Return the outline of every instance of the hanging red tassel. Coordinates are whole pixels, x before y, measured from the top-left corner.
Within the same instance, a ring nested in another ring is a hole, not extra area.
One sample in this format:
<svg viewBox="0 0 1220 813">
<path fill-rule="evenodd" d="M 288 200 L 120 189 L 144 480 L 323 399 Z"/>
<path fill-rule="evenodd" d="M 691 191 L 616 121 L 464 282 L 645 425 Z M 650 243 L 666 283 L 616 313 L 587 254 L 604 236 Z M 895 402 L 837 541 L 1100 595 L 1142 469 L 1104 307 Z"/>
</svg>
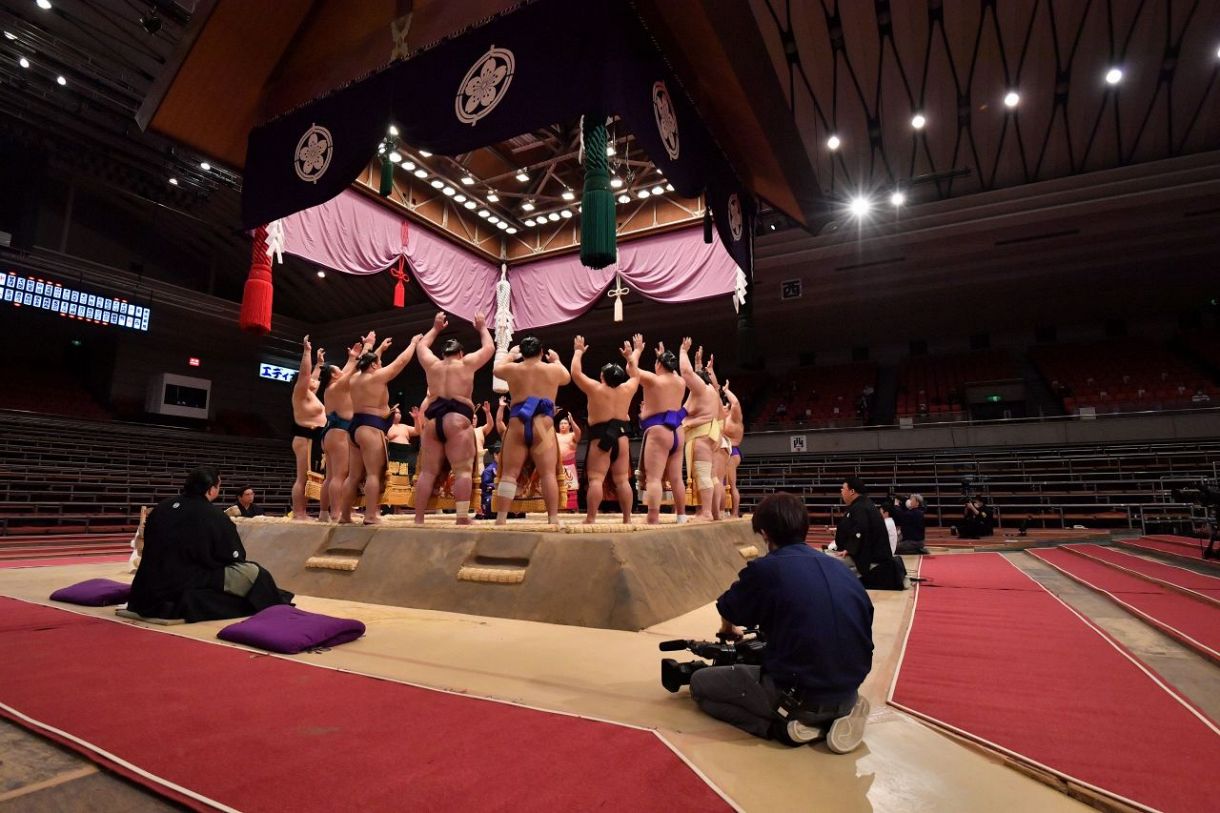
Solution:
<svg viewBox="0 0 1220 813">
<path fill-rule="evenodd" d="M 393 303 L 394 307 L 401 308 L 405 307 L 405 290 L 404 283 L 409 279 L 404 270 L 405 257 L 400 257 L 397 268 L 391 268 L 390 273 L 396 280 L 393 297 Z"/>
<path fill-rule="evenodd" d="M 248 278 L 245 284 L 239 319 L 240 328 L 244 331 L 261 335 L 269 334 L 271 327 L 273 289 L 271 267 L 271 258 L 268 253 L 267 230 L 266 226 L 260 226 L 254 233 L 251 265 Z"/>
</svg>

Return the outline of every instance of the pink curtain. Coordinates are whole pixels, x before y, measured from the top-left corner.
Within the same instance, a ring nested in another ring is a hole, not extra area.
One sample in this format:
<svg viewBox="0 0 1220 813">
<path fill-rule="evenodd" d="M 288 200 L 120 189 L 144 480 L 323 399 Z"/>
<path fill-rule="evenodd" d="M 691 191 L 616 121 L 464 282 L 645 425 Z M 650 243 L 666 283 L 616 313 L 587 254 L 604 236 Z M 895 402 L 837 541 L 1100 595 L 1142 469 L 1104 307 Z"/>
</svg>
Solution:
<svg viewBox="0 0 1220 813">
<path fill-rule="evenodd" d="M 350 189 L 328 202 L 283 218 L 286 251 L 332 269 L 353 274 L 374 274 L 385 270 L 406 256 L 415 282 L 440 309 L 470 321 L 480 309 L 493 318 L 495 305 L 495 286 L 499 278 L 498 266 L 439 237 L 424 227 L 412 224 L 371 198 Z M 632 291 L 662 302 L 685 302 L 734 292 L 737 266 L 718 241 L 705 245 L 700 227 L 692 228 L 620 244 L 618 265 L 595 271 L 584 267 L 576 253 L 514 266 L 508 273 L 513 290 L 511 304 L 517 329 L 530 329 L 570 321 L 589 309 L 604 294 L 618 272 Z"/>
</svg>

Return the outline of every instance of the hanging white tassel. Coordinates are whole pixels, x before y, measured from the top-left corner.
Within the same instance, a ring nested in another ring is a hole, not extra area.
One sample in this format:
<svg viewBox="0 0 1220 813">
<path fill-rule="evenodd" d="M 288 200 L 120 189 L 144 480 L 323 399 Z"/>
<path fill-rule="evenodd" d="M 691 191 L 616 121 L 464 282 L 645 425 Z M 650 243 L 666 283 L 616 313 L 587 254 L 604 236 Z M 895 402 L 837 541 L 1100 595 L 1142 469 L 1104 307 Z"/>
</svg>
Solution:
<svg viewBox="0 0 1220 813">
<path fill-rule="evenodd" d="M 613 321 L 617 323 L 623 321 L 623 307 L 622 298 L 630 292 L 630 289 L 623 285 L 621 275 L 616 273 L 615 282 L 615 287 L 611 289 L 607 292 L 607 296 L 614 298 L 614 310 Z"/>
<path fill-rule="evenodd" d="M 497 349 L 494 363 L 499 364 L 508 357 L 508 351 L 512 343 L 514 324 L 511 308 L 511 286 L 507 278 L 507 264 L 501 264 L 501 277 L 496 287 L 496 295 L 497 307 L 495 319 L 495 338 Z M 493 391 L 499 394 L 506 394 L 509 389 L 506 381 L 497 377 L 493 377 Z"/>
<path fill-rule="evenodd" d="M 736 275 L 735 288 L 733 298 L 735 312 L 739 312 L 741 306 L 745 304 L 746 300 L 748 280 L 740 267 L 736 267 Z"/>
<path fill-rule="evenodd" d="M 584 138 L 583 121 L 584 117 L 583 114 L 580 118 L 578 129 L 579 137 L 578 164 L 583 164 L 585 151 Z"/>
<path fill-rule="evenodd" d="M 274 258 L 276 262 L 283 264 L 282 257 L 285 245 L 285 234 L 283 224 L 281 220 L 277 219 L 267 225 L 267 249 L 268 257 Z"/>
</svg>

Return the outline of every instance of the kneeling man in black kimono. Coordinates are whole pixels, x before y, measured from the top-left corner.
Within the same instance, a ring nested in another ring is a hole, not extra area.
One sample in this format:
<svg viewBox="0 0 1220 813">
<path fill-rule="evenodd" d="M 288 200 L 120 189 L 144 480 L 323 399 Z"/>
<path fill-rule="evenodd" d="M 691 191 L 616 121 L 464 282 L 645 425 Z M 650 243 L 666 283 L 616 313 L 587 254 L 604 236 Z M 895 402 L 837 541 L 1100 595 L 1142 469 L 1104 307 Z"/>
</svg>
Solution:
<svg viewBox="0 0 1220 813">
<path fill-rule="evenodd" d="M 232 520 L 211 502 L 218 496 L 221 484 L 219 475 L 214 468 L 204 467 L 190 471 L 180 494 L 157 505 L 147 519 L 142 560 L 133 582 L 127 609 L 145 617 L 182 618 L 189 622 L 247 616 L 273 605 L 290 603 L 294 595 L 278 589 L 270 574 L 256 563 L 248 562 L 241 539 Z"/>
</svg>

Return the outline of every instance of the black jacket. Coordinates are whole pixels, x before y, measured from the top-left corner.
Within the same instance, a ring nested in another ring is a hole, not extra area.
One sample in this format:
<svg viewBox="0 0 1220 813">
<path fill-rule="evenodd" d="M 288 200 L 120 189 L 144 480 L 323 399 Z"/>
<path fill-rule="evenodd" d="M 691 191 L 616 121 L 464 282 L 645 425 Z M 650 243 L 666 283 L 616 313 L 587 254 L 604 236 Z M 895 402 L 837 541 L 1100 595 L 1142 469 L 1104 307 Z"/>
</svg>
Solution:
<svg viewBox="0 0 1220 813">
<path fill-rule="evenodd" d="M 896 523 L 901 532 L 904 541 L 921 543 L 925 541 L 925 515 L 923 507 L 908 510 L 904 504 L 899 504 L 894 506 L 891 512 Z"/>
<path fill-rule="evenodd" d="M 838 523 L 835 538 L 836 547 L 847 552 L 863 580 L 874 565 L 889 561 L 892 557 L 889 544 L 889 536 L 878 508 L 867 497 L 859 496 L 847 508 L 847 513 Z"/>
<path fill-rule="evenodd" d="M 147 520 L 140 566 L 134 578 L 128 608 L 138 614 L 151 617 L 182 618 L 191 621 L 245 616 L 272 605 L 290 602 L 292 595 L 278 590 L 270 575 L 261 569 L 254 587 L 245 598 L 224 593 L 224 570 L 227 565 L 246 561 L 246 552 L 233 522 L 218 508 L 201 496 L 178 495 L 157 505 Z"/>
</svg>

